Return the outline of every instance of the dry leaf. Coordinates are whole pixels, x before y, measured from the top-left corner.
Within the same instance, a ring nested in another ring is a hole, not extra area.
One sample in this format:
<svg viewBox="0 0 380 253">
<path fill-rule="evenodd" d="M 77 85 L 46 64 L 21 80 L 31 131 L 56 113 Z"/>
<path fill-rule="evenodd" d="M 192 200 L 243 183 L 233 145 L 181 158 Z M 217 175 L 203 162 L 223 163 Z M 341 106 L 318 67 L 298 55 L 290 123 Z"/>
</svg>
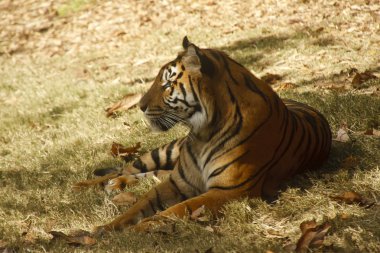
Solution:
<svg viewBox="0 0 380 253">
<path fill-rule="evenodd" d="M 365 72 L 361 73 L 356 73 L 352 81 L 352 86 L 357 89 L 363 88 L 363 84 L 367 81 L 373 79 L 377 79 L 377 76 L 376 76 L 372 73 L 370 71 L 366 70 Z"/>
<path fill-rule="evenodd" d="M 114 142 L 113 143 L 111 149 L 111 154 L 115 157 L 120 157 L 125 158 L 123 157 L 128 157 L 138 152 L 138 150 L 141 146 L 140 142 L 136 143 L 135 146 L 130 147 L 126 147 L 121 144 Z"/>
<path fill-rule="evenodd" d="M 362 134 L 376 137 L 380 137 L 380 130 L 378 130 L 374 128 L 370 128 L 368 129 Z"/>
<path fill-rule="evenodd" d="M 330 229 L 331 225 L 327 222 L 321 225 L 317 226 L 315 220 L 311 221 L 301 222 L 300 228 L 302 232 L 302 237 L 298 240 L 297 244 L 295 252 L 299 253 L 305 253 L 309 251 L 309 248 L 319 247 L 323 245 L 324 237 L 329 229 Z"/>
<path fill-rule="evenodd" d="M 261 77 L 261 81 L 262 80 L 266 83 L 270 85 L 271 85 L 282 79 L 282 77 L 280 75 L 276 74 L 267 73 Z"/>
<path fill-rule="evenodd" d="M 347 204 L 359 204 L 360 206 L 364 206 L 365 208 L 369 208 L 375 204 L 375 202 L 371 202 L 363 197 L 359 193 L 352 191 L 348 191 L 335 196 L 330 196 L 330 198 L 337 201 L 341 201 Z"/>
<path fill-rule="evenodd" d="M 284 83 L 280 84 L 277 88 L 276 86 L 276 91 L 286 90 L 298 88 L 296 87 L 298 86 L 293 83 L 287 82 L 288 83 Z"/>
<path fill-rule="evenodd" d="M 349 155 L 351 156 L 346 157 L 341 164 L 340 168 L 344 168 L 346 169 L 354 167 L 359 164 L 359 158 L 355 156 Z"/>
<path fill-rule="evenodd" d="M 210 226 L 206 226 L 205 229 L 206 230 L 210 232 L 214 232 L 214 229 Z"/>
<path fill-rule="evenodd" d="M 5 241 L 1 239 L 0 240 L 0 251 L 4 252 L 4 251 L 8 249 L 8 243 Z"/>
<path fill-rule="evenodd" d="M 340 128 L 337 133 L 337 136 L 334 140 L 341 142 L 348 142 L 350 139 L 347 133 L 345 128 Z"/>
<path fill-rule="evenodd" d="M 68 235 L 67 235 L 62 232 L 56 231 L 52 231 L 48 232 L 52 235 L 53 235 L 53 239 L 62 239 L 66 241 L 69 245 L 77 246 L 81 246 L 81 245 L 85 246 L 89 246 L 93 245 L 97 242 L 96 241 L 92 236 L 90 232 L 82 230 L 78 230 L 73 232 L 72 232 Z"/>
<path fill-rule="evenodd" d="M 113 197 L 112 201 L 116 204 L 119 205 L 127 205 L 134 204 L 137 200 L 137 198 L 135 194 L 131 192 L 123 192 Z"/>
<path fill-rule="evenodd" d="M 305 221 L 300 224 L 300 229 L 302 233 L 302 234 L 306 233 L 307 230 L 313 228 L 314 228 L 318 225 L 317 224 L 315 220 L 310 220 L 312 221 Z"/>
<path fill-rule="evenodd" d="M 110 107 L 106 109 L 107 115 L 105 116 L 109 117 L 115 115 L 115 112 L 118 111 L 126 111 L 137 104 L 140 100 L 142 96 L 142 95 L 138 93 L 139 94 L 131 94 L 124 96 L 121 100 L 114 104 Z"/>
</svg>

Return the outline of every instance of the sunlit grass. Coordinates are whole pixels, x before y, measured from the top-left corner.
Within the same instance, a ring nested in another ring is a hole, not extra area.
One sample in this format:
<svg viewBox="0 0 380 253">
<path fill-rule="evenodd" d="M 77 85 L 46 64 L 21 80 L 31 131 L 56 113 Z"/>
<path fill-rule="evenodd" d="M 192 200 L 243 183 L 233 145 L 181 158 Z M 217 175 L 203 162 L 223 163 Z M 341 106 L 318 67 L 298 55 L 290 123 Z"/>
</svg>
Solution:
<svg viewBox="0 0 380 253">
<path fill-rule="evenodd" d="M 67 0 L 66 2 L 57 8 L 58 14 L 59 16 L 63 17 L 74 13 L 79 11 L 87 6 L 97 1 L 95 0 Z"/>
</svg>

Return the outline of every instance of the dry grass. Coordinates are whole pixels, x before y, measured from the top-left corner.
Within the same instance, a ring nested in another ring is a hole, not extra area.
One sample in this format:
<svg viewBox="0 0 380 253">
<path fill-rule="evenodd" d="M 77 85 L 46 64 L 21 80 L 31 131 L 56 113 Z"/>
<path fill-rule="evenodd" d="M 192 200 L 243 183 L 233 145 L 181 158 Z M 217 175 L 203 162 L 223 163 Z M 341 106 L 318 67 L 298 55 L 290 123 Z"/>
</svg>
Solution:
<svg viewBox="0 0 380 253">
<path fill-rule="evenodd" d="M 380 197 L 380 142 L 378 138 L 351 133 L 352 142 L 335 144 L 329 161 L 320 172 L 301 175 L 291 181 L 275 203 L 271 204 L 256 199 L 232 203 L 226 206 L 224 218 L 201 224 L 190 221 L 176 221 L 175 230 L 169 233 L 139 234 L 129 231 L 107 235 L 90 249 L 84 247 L 74 248 L 59 241 L 51 242 L 50 230 L 68 231 L 77 228 L 88 229 L 107 222 L 128 207 L 116 207 L 101 189 L 73 193 L 70 186 L 75 182 L 92 176 L 93 169 L 123 165 L 108 154 L 113 141 L 127 145 L 141 142 L 144 152 L 186 133 L 184 129 L 176 128 L 165 134 L 151 133 L 138 110 L 134 108 L 124 116 L 113 119 L 106 118 L 103 109 L 127 93 L 146 90 L 159 67 L 179 52 L 182 36 L 186 34 L 199 45 L 222 49 L 260 76 L 268 72 L 279 74 L 285 78 L 280 82 L 294 82 L 300 89 L 284 91 L 280 95 L 309 103 L 324 112 L 335 132 L 344 121 L 351 130 L 357 132 L 366 130 L 368 125 L 380 122 L 380 100 L 378 96 L 362 95 L 352 88 L 344 92 L 336 92 L 322 87 L 324 83 L 334 84 L 337 79 L 349 86 L 352 78 L 341 72 L 353 67 L 362 71 L 369 69 L 379 72 L 380 46 L 380 6 L 375 0 L 370 4 L 358 0 L 346 1 L 258 1 L 242 4 L 238 1 L 178 1 L 149 4 L 145 1 L 59 1 L 52 5 L 29 1 L 11 1 L 13 7 L 7 7 L 8 0 L 0 2 L 0 11 L 3 18 L 0 24 L 0 54 L 0 242 L 11 248 L 35 252 L 109 251 L 116 252 L 204 251 L 212 247 L 215 252 L 242 252 L 285 251 L 284 245 L 296 242 L 300 235 L 299 224 L 306 219 L 329 220 L 333 226 L 325 240 L 325 251 L 342 252 L 380 252 L 380 220 L 378 203 L 370 209 L 334 202 L 328 196 L 352 189 L 377 202 Z M 39 21 L 51 12 L 37 14 L 45 6 L 59 13 L 47 21 L 47 30 L 38 30 Z M 140 194 L 152 186 L 155 182 L 145 181 L 130 190 Z M 356 162 L 348 165 L 344 161 L 350 156 L 356 157 Z M 379 90 L 379 81 L 367 84 Z M 205 230 L 210 225 L 215 232 Z"/>
</svg>

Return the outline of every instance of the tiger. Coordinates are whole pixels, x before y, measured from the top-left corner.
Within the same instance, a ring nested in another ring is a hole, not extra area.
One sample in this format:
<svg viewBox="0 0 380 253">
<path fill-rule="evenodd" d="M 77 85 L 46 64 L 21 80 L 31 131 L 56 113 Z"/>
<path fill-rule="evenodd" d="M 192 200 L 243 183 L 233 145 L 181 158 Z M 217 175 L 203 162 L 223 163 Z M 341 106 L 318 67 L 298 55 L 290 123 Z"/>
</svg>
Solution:
<svg viewBox="0 0 380 253">
<path fill-rule="evenodd" d="M 152 85 L 139 102 L 139 106 L 152 128 L 162 131 L 167 131 L 177 124 L 183 124 L 189 127 L 188 135 L 143 155 L 128 166 L 120 173 L 112 173 L 96 179 L 83 182 L 79 185 L 89 185 L 109 179 L 106 188 L 110 191 L 124 187 L 143 177 L 167 175 L 165 179 L 145 194 L 124 213 L 106 225 L 96 227 L 94 231 L 122 230 L 127 227 L 133 226 L 145 229 L 144 224 L 150 225 L 171 216 L 182 218 L 203 206 L 213 215 L 219 215 L 224 204 L 237 199 L 273 196 L 278 192 L 282 183 L 307 169 L 314 170 L 319 169 L 328 158 L 332 142 L 330 126 L 324 116 L 317 110 L 305 104 L 287 99 L 281 99 L 271 86 L 255 76 L 249 70 L 220 50 L 203 48 L 198 47 L 185 36 L 182 41 L 183 51 L 178 54 L 176 58 L 163 66 L 154 80 Z"/>
</svg>

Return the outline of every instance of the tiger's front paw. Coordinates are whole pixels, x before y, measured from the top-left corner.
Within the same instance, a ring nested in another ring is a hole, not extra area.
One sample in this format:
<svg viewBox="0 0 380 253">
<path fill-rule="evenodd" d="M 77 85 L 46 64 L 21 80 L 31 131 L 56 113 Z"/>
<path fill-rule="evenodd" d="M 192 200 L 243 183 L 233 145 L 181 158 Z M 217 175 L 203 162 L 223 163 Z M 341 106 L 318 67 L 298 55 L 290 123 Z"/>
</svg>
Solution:
<svg viewBox="0 0 380 253">
<path fill-rule="evenodd" d="M 123 228 L 123 226 L 119 226 L 112 223 L 104 225 L 98 226 L 96 226 L 92 231 L 92 235 L 96 236 L 98 237 L 103 235 L 109 232 L 116 231 L 121 231 Z"/>
<path fill-rule="evenodd" d="M 88 188 L 92 186 L 100 185 L 104 183 L 113 178 L 117 177 L 118 174 L 116 173 L 111 173 L 106 175 L 92 179 L 82 181 L 78 182 L 73 185 L 73 190 L 77 190 L 76 191 L 83 189 Z"/>
<path fill-rule="evenodd" d="M 137 181 L 134 177 L 128 176 L 121 176 L 117 177 L 108 181 L 107 185 L 105 187 L 106 192 L 109 193 L 113 191 L 119 190 L 123 190 L 127 185 L 131 185 L 136 183 Z"/>
</svg>

